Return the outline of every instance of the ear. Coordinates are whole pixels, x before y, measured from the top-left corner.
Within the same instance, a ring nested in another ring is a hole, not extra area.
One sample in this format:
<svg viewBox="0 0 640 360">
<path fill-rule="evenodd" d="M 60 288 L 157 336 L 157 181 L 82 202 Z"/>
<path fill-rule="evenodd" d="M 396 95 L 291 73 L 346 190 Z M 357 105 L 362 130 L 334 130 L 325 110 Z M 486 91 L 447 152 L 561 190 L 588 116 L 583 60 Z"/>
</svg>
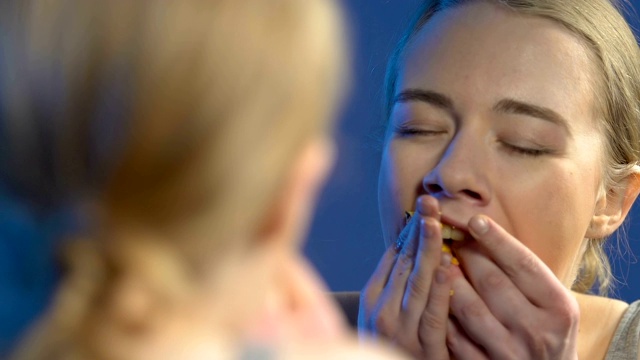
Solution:
<svg viewBox="0 0 640 360">
<path fill-rule="evenodd" d="M 307 230 L 320 191 L 333 165 L 335 156 L 335 147 L 332 141 L 323 135 L 309 141 L 303 148 L 295 159 L 291 168 L 272 204 L 263 225 L 260 229 L 258 236 L 259 241 L 272 243 L 279 242 L 288 245 L 297 245 L 301 240 Z"/>
<path fill-rule="evenodd" d="M 607 237 L 620 227 L 628 214 L 632 206 L 640 192 L 640 173 L 636 170 L 610 189 L 598 199 L 596 206 L 596 211 L 593 217 L 585 237 L 595 239 Z"/>
</svg>

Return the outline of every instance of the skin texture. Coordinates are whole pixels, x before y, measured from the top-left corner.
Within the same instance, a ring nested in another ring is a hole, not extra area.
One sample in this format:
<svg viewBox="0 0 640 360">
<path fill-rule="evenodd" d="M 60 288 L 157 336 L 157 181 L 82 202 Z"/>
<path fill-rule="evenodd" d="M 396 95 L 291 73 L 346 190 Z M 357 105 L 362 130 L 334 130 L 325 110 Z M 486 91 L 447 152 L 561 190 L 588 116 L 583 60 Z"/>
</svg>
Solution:
<svg viewBox="0 0 640 360">
<path fill-rule="evenodd" d="M 488 4 L 476 4 L 439 14 L 423 29 L 407 52 L 404 70 L 401 75 L 396 94 L 412 89 L 433 91 L 452 99 L 453 113 L 422 101 L 397 102 L 391 115 L 387 144 L 383 157 L 379 189 L 381 216 L 386 241 L 393 241 L 401 224 L 402 210 L 412 208 L 418 194 L 428 192 L 424 187 L 438 186 L 443 190 L 431 192 L 439 199 L 443 213 L 456 223 L 466 224 L 472 215 L 480 213 L 488 215 L 531 249 L 569 286 L 573 280 L 573 268 L 577 265 L 579 250 L 595 209 L 603 161 L 600 134 L 595 118 L 589 71 L 592 67 L 585 48 L 567 31 L 548 20 L 518 17 Z M 507 98 L 551 109 L 567 120 L 566 128 L 532 116 L 494 111 L 494 106 Z M 532 156 L 518 153 L 512 147 L 550 150 L 550 155 Z M 401 126 L 430 133 L 403 136 L 394 130 Z M 567 212 L 573 216 L 557 216 Z"/>
<path fill-rule="evenodd" d="M 437 13 L 414 38 L 404 52 L 384 149 L 379 180 L 379 200 L 384 239 L 389 247 L 362 294 L 359 322 L 361 333 L 390 339 L 419 359 L 495 359 L 598 358 L 606 349 L 611 333 L 597 335 L 600 349 L 579 340 L 598 331 L 592 322 L 580 325 L 580 306 L 570 289 L 576 275 L 586 239 L 610 235 L 624 219 L 637 191 L 607 192 L 603 187 L 604 146 L 595 104 L 596 72 L 586 46 L 566 29 L 550 20 L 518 14 L 496 4 L 476 2 Z M 466 233 L 465 241 L 454 246 L 461 266 L 449 265 L 449 258 L 441 253 L 440 223 L 452 225 Z M 404 211 L 415 209 L 417 215 L 405 228 Z M 407 240 L 399 252 L 394 245 L 398 236 Z M 614 325 L 623 310 L 618 309 L 612 319 Z"/>
</svg>

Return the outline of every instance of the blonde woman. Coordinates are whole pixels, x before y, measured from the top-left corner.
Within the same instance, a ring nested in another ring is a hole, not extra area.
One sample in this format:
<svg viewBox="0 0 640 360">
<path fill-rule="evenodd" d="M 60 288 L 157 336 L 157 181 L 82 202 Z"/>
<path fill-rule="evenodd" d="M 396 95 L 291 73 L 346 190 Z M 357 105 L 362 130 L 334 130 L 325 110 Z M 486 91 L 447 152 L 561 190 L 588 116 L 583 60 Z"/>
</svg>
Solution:
<svg viewBox="0 0 640 360">
<path fill-rule="evenodd" d="M 358 348 L 350 339 L 325 290 L 298 250 L 318 191 L 333 161 L 331 122 L 342 87 L 344 57 L 340 17 L 335 4 L 328 0 L 183 0 L 177 1 L 81 0 L 23 1 L 5 1 L 0 7 L 2 34 L 1 181 L 35 218 L 43 219 L 63 209 L 72 215 L 56 240 L 65 270 L 52 305 L 16 351 L 16 359 L 212 359 L 382 357 L 384 353 Z"/>
<path fill-rule="evenodd" d="M 621 226 L 640 191 L 640 51 L 630 28 L 614 5 L 606 0 L 507 0 L 463 1 L 427 0 L 389 65 L 386 98 L 387 132 L 380 173 L 379 198 L 384 237 L 389 248 L 361 295 L 359 325 L 363 334 L 390 339 L 419 359 L 640 359 L 640 301 L 630 304 L 590 293 L 595 286 L 605 296 L 611 274 L 602 246 L 608 236 Z M 405 211 L 417 211 L 406 226 Z M 451 242 L 455 258 L 441 247 Z"/>
</svg>

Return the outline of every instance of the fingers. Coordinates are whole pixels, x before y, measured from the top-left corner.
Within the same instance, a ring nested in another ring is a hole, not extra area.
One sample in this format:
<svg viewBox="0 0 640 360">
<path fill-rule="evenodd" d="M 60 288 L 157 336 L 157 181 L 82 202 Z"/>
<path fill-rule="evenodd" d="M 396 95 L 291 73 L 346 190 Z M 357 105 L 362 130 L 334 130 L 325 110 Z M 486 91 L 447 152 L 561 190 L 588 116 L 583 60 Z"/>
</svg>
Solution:
<svg viewBox="0 0 640 360">
<path fill-rule="evenodd" d="M 441 245 L 433 244 L 434 240 L 441 242 L 439 222 L 432 217 L 439 217 L 438 203 L 435 198 L 426 196 L 418 199 L 416 208 L 416 212 L 402 232 L 408 234 L 396 258 L 381 297 L 385 300 L 385 311 L 395 313 L 406 312 L 408 305 L 412 310 L 418 320 L 426 303 L 433 270 L 439 263 L 439 257 Z M 403 328 L 409 326 L 417 326 L 417 320 L 405 322 Z"/>
<path fill-rule="evenodd" d="M 366 285 L 365 289 L 362 293 L 362 300 L 368 301 L 370 299 L 378 299 L 384 287 L 387 283 L 392 269 L 396 261 L 397 253 L 393 245 L 388 247 L 378 264 L 373 274 Z"/>
<path fill-rule="evenodd" d="M 359 327 L 371 331 L 373 336 L 383 336 L 417 356 L 423 353 L 424 349 L 421 345 L 418 332 L 418 327 L 428 306 L 429 310 L 424 316 L 428 325 L 432 329 L 438 328 L 437 338 L 431 330 L 433 348 L 428 352 L 437 351 L 444 353 L 440 358 L 448 358 L 445 342 L 446 336 L 446 320 L 449 310 L 448 302 L 451 285 L 447 276 L 441 277 L 437 285 L 433 280 L 434 270 L 440 266 L 442 255 L 442 243 L 439 207 L 436 198 L 424 196 L 417 200 L 416 212 L 399 237 L 402 246 L 398 250 L 394 244 L 387 250 L 361 298 L 359 321 Z M 447 265 L 450 265 L 450 255 L 447 256 Z"/>
<path fill-rule="evenodd" d="M 451 299 L 451 312 L 462 326 L 469 337 L 473 342 L 481 346 L 490 354 L 500 354 L 505 346 L 508 342 L 509 336 L 509 332 L 494 316 L 483 300 L 463 275 L 457 267 L 452 267 L 452 275 L 454 278 L 452 285 L 454 293 Z"/>
<path fill-rule="evenodd" d="M 456 249 L 467 277 L 453 273 L 454 279 L 452 286 L 455 294 L 451 300 L 451 309 L 460 327 L 473 343 L 477 344 L 492 358 L 565 358 L 566 354 L 574 354 L 579 312 L 576 301 L 546 265 L 534 253 L 494 222 L 485 216 L 475 216 L 469 222 L 469 230 L 476 240 L 465 244 Z"/>
<path fill-rule="evenodd" d="M 387 248 L 375 271 L 362 292 L 361 297 L 358 321 L 359 328 L 369 330 L 375 333 L 382 331 L 388 334 L 392 327 L 398 325 L 398 316 L 406 282 L 413 267 L 413 256 L 411 252 L 418 245 L 413 245 L 412 240 L 419 231 L 419 216 L 414 216 L 401 232 L 396 242 Z"/>
<path fill-rule="evenodd" d="M 476 243 L 471 243 L 458 249 L 456 254 L 463 260 L 460 266 L 462 267 L 468 281 L 490 310 L 494 317 L 508 328 L 513 328 L 514 322 L 522 322 L 523 318 L 537 314 L 537 309 L 528 300 L 505 273 L 487 256 L 485 251 Z"/>
<path fill-rule="evenodd" d="M 373 274 L 366 285 L 361 297 L 361 301 L 367 302 L 376 301 L 389 281 L 392 270 L 397 261 L 398 255 L 403 249 L 406 242 L 410 239 L 412 231 L 416 225 L 417 218 L 412 222 L 407 223 L 399 235 L 396 242 L 387 247 Z"/>
<path fill-rule="evenodd" d="M 415 253 L 418 246 L 416 245 L 418 236 L 416 234 L 420 232 L 419 216 L 414 216 L 407 226 L 409 233 L 407 239 L 399 253 L 396 254 L 394 263 L 387 281 L 380 297 L 384 306 L 381 316 L 387 316 L 397 318 L 400 312 L 404 293 L 406 288 L 408 279 L 414 267 Z"/>
<path fill-rule="evenodd" d="M 447 324 L 447 346 L 451 355 L 451 358 L 459 359 L 472 360 L 489 359 L 486 353 L 466 335 L 458 322 L 453 318 L 449 318 Z"/>
<path fill-rule="evenodd" d="M 431 358 L 436 359 L 444 359 L 448 358 L 448 353 L 447 348 L 441 345 L 446 343 L 447 331 L 451 292 L 451 278 L 449 270 L 451 257 L 448 253 L 444 255 L 441 264 L 436 270 L 434 274 L 434 279 L 429 296 L 427 305 L 421 316 L 418 331 L 420 342 L 425 349 L 433 349 L 430 353 Z"/>
<path fill-rule="evenodd" d="M 566 289 L 548 267 L 530 250 L 523 244 L 486 216 L 480 215 L 471 218 L 468 225 L 471 233 L 478 243 L 484 247 L 497 266 L 510 278 L 512 282 L 532 304 L 541 307 L 553 307 L 558 300 L 566 297 Z"/>
<path fill-rule="evenodd" d="M 419 249 L 415 261 L 415 266 L 408 279 L 404 292 L 402 305 L 404 322 L 408 329 L 416 329 L 420 320 L 420 316 L 425 310 L 432 287 L 432 281 L 435 269 L 440 265 L 442 257 L 442 243 L 440 223 L 433 218 L 423 218 L 421 222 Z M 448 308 L 444 313 L 448 313 Z"/>
</svg>

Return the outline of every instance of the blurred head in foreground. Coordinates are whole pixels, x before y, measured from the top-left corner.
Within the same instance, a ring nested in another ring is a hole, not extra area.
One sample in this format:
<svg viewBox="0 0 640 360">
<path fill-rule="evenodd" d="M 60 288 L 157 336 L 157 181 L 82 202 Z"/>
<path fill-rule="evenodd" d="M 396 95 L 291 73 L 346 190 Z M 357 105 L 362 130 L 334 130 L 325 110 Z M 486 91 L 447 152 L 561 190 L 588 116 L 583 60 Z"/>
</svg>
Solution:
<svg viewBox="0 0 640 360">
<path fill-rule="evenodd" d="M 332 1 L 317 0 L 117 1 L 56 0 L 7 2 L 1 6 L 2 68 L 0 134 L 0 181 L 39 217 L 63 207 L 72 209 L 74 221 L 65 231 L 64 261 L 65 272 L 54 303 L 18 353 L 18 358 L 169 358 L 234 354 L 244 348 L 241 343 L 293 344 L 305 338 L 330 340 L 342 338 L 342 325 L 299 252 L 299 240 L 304 234 L 318 191 L 332 163 L 331 123 L 342 88 L 344 54 L 340 15 Z"/>
</svg>

